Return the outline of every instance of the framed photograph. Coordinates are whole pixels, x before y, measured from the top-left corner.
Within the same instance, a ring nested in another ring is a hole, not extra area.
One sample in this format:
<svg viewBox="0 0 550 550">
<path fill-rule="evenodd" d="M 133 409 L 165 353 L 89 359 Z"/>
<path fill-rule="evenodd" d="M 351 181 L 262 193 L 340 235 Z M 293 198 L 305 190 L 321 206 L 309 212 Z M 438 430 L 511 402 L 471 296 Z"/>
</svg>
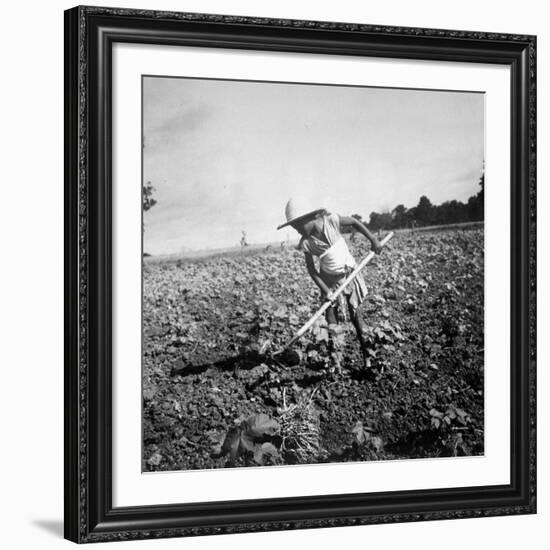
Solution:
<svg viewBox="0 0 550 550">
<path fill-rule="evenodd" d="M 65 537 L 77 543 L 536 513 L 536 41 L 535 36 L 77 6 L 65 12 Z"/>
</svg>

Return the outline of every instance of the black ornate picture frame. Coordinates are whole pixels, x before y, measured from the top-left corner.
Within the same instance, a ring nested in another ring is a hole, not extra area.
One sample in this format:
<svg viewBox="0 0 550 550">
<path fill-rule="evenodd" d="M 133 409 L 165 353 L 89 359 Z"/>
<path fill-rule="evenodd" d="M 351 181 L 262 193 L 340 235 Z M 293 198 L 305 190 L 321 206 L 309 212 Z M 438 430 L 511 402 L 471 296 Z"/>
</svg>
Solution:
<svg viewBox="0 0 550 550">
<path fill-rule="evenodd" d="M 65 537 L 77 543 L 400 522 L 536 513 L 536 37 L 523 35 L 259 18 L 80 6 L 65 11 L 65 475 Z M 112 149 L 112 47 L 116 42 L 291 52 L 504 65 L 511 69 L 511 129 L 510 142 L 511 214 L 510 253 L 511 264 L 510 389 L 510 484 L 350 494 L 120 507 L 113 507 L 112 452 Z"/>
</svg>

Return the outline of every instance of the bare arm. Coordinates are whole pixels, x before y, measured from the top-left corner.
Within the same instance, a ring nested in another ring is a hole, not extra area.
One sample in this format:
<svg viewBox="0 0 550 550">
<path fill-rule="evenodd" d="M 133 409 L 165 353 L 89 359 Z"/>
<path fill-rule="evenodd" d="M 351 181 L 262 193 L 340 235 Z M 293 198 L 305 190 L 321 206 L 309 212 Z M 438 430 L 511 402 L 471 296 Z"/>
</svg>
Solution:
<svg viewBox="0 0 550 550">
<path fill-rule="evenodd" d="M 316 270 L 314 261 L 312 255 L 308 253 L 305 253 L 305 257 L 306 265 L 308 272 L 310 276 L 321 291 L 327 298 L 330 294 L 330 290 L 321 278 L 317 270 Z"/>
<path fill-rule="evenodd" d="M 341 226 L 350 226 L 362 234 L 370 241 L 373 251 L 378 254 L 382 248 L 379 241 L 374 234 L 370 232 L 366 225 L 362 223 L 358 220 L 356 218 L 344 216 L 340 216 L 340 222 Z"/>
</svg>

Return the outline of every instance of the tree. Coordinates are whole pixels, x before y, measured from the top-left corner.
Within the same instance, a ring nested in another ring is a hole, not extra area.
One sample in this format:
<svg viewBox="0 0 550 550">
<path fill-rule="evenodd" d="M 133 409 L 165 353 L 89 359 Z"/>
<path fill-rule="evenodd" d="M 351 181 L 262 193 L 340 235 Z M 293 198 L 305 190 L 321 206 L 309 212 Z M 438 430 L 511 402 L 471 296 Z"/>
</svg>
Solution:
<svg viewBox="0 0 550 550">
<path fill-rule="evenodd" d="M 155 189 L 149 180 L 145 185 L 142 186 L 142 204 L 143 212 L 150 210 L 157 202 L 155 198 L 153 197 L 153 193 Z M 142 232 L 144 231 L 145 223 L 142 216 Z M 145 257 L 151 255 L 145 252 L 144 251 L 143 256 Z"/>
<path fill-rule="evenodd" d="M 153 193 L 155 189 L 149 180 L 143 187 L 142 197 L 143 203 L 143 211 L 145 212 L 149 210 L 156 204 L 157 204 L 157 200 L 153 197 Z"/>
<path fill-rule="evenodd" d="M 481 188 L 477 195 L 476 195 L 478 206 L 478 208 L 477 213 L 479 218 L 477 219 L 484 219 L 484 170 L 483 170 L 480 177 L 479 182 L 479 184 Z"/>
<path fill-rule="evenodd" d="M 416 215 L 416 219 L 423 225 L 429 225 L 433 222 L 434 218 L 434 208 L 429 198 L 424 195 L 420 199 L 418 204 L 415 210 Z"/>
<path fill-rule="evenodd" d="M 450 201 L 446 201 L 435 208 L 435 224 L 449 224 L 470 221 L 468 215 L 468 209 L 466 205 L 460 201 L 454 200 Z"/>
<path fill-rule="evenodd" d="M 376 231 L 380 229 L 387 229 L 391 228 L 392 224 L 392 216 L 390 212 L 379 213 L 375 212 L 371 212 L 368 227 L 371 231 Z"/>
<path fill-rule="evenodd" d="M 483 220 L 484 216 L 484 172 L 482 172 L 478 182 L 481 188 L 479 192 L 474 196 L 470 197 L 467 204 L 467 211 L 469 219 L 478 221 L 479 220 Z"/>
<path fill-rule="evenodd" d="M 410 211 L 402 204 L 400 204 L 392 210 L 392 227 L 395 229 L 405 227 L 409 225 L 412 218 Z"/>
<path fill-rule="evenodd" d="M 371 212 L 368 224 L 368 228 L 373 231 L 416 227 L 434 225 L 442 225 L 474 221 L 482 221 L 484 217 L 484 172 L 482 172 L 479 179 L 480 191 L 469 198 L 466 204 L 456 200 L 446 201 L 439 205 L 433 205 L 426 195 L 421 196 L 417 205 L 408 209 L 402 204 L 397 205 L 390 213 L 386 212 L 381 213 Z M 362 218 L 358 213 L 352 216 L 357 219 Z"/>
</svg>

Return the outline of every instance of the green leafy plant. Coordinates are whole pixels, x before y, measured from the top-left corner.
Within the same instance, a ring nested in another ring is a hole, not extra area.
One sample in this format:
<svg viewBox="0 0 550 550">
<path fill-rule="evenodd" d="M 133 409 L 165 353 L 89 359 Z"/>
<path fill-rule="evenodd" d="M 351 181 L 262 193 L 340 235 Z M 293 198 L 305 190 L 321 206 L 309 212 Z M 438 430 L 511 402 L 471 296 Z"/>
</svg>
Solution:
<svg viewBox="0 0 550 550">
<path fill-rule="evenodd" d="M 377 453 L 379 453 L 384 449 L 384 444 L 381 437 L 377 435 L 374 429 L 364 426 L 362 422 L 358 420 L 353 428 L 351 432 L 355 437 L 354 444 L 358 447 L 362 447 L 366 446 L 369 447 Z"/>
<path fill-rule="evenodd" d="M 471 420 L 470 416 L 465 410 L 452 406 L 447 408 L 445 412 L 441 412 L 434 408 L 429 411 L 431 418 L 431 427 L 437 430 L 444 430 L 452 426 L 457 424 L 465 427 Z"/>
<path fill-rule="evenodd" d="M 228 455 L 230 464 L 234 464 L 239 457 L 252 458 L 257 464 L 264 464 L 265 458 L 276 459 L 278 456 L 278 451 L 274 444 L 265 440 L 274 436 L 279 432 L 279 426 L 278 422 L 267 415 L 262 413 L 251 415 L 228 431 L 219 450 L 222 456 Z"/>
<path fill-rule="evenodd" d="M 364 426 L 362 422 L 359 419 L 351 431 L 354 436 L 354 444 L 359 447 L 366 446 L 372 447 L 374 451 L 378 452 L 382 451 L 383 447 L 383 442 L 381 438 L 375 434 L 375 430 L 371 428 Z"/>
<path fill-rule="evenodd" d="M 363 273 L 370 292 L 364 317 L 368 328 L 369 351 L 376 380 L 364 376 L 361 350 L 352 324 L 331 342 L 324 319 L 295 345 L 297 361 L 274 361 L 271 353 L 280 349 L 319 305 L 318 291 L 305 270 L 302 253 L 289 246 L 285 252 L 248 249 L 250 253 L 213 254 L 195 259 L 184 252 L 175 260 L 154 259 L 143 264 L 143 376 L 144 468 L 150 471 L 220 468 L 232 454 L 239 465 L 305 463 L 323 460 L 352 460 L 416 458 L 460 454 L 478 455 L 484 453 L 484 348 L 483 311 L 484 235 L 482 229 L 397 233 L 392 247 L 384 250 Z M 280 424 L 276 435 L 250 436 L 243 421 L 260 411 Z M 368 253 L 369 244 L 361 238 L 349 247 L 357 260 Z M 324 371 L 334 369 L 333 343 L 341 346 L 341 371 L 330 377 Z M 373 437 L 383 438 L 384 449 L 377 453 L 373 446 Z M 319 387 L 315 404 L 307 405 L 312 387 Z M 358 418 L 362 420 L 365 429 L 352 433 Z M 342 456 L 336 452 L 349 446 L 357 450 Z M 370 419 L 376 418 L 376 432 L 369 432 Z M 317 406 L 322 410 L 318 425 L 314 415 Z M 224 457 L 220 451 L 227 437 Z M 286 403 L 283 407 L 283 392 L 286 387 Z"/>
<path fill-rule="evenodd" d="M 438 437 L 443 453 L 451 456 L 468 455 L 472 453 L 461 431 L 468 430 L 472 420 L 469 414 L 462 409 L 454 406 L 450 406 L 443 413 L 434 408 L 430 410 L 431 422 L 431 427 L 438 432 Z"/>
</svg>

